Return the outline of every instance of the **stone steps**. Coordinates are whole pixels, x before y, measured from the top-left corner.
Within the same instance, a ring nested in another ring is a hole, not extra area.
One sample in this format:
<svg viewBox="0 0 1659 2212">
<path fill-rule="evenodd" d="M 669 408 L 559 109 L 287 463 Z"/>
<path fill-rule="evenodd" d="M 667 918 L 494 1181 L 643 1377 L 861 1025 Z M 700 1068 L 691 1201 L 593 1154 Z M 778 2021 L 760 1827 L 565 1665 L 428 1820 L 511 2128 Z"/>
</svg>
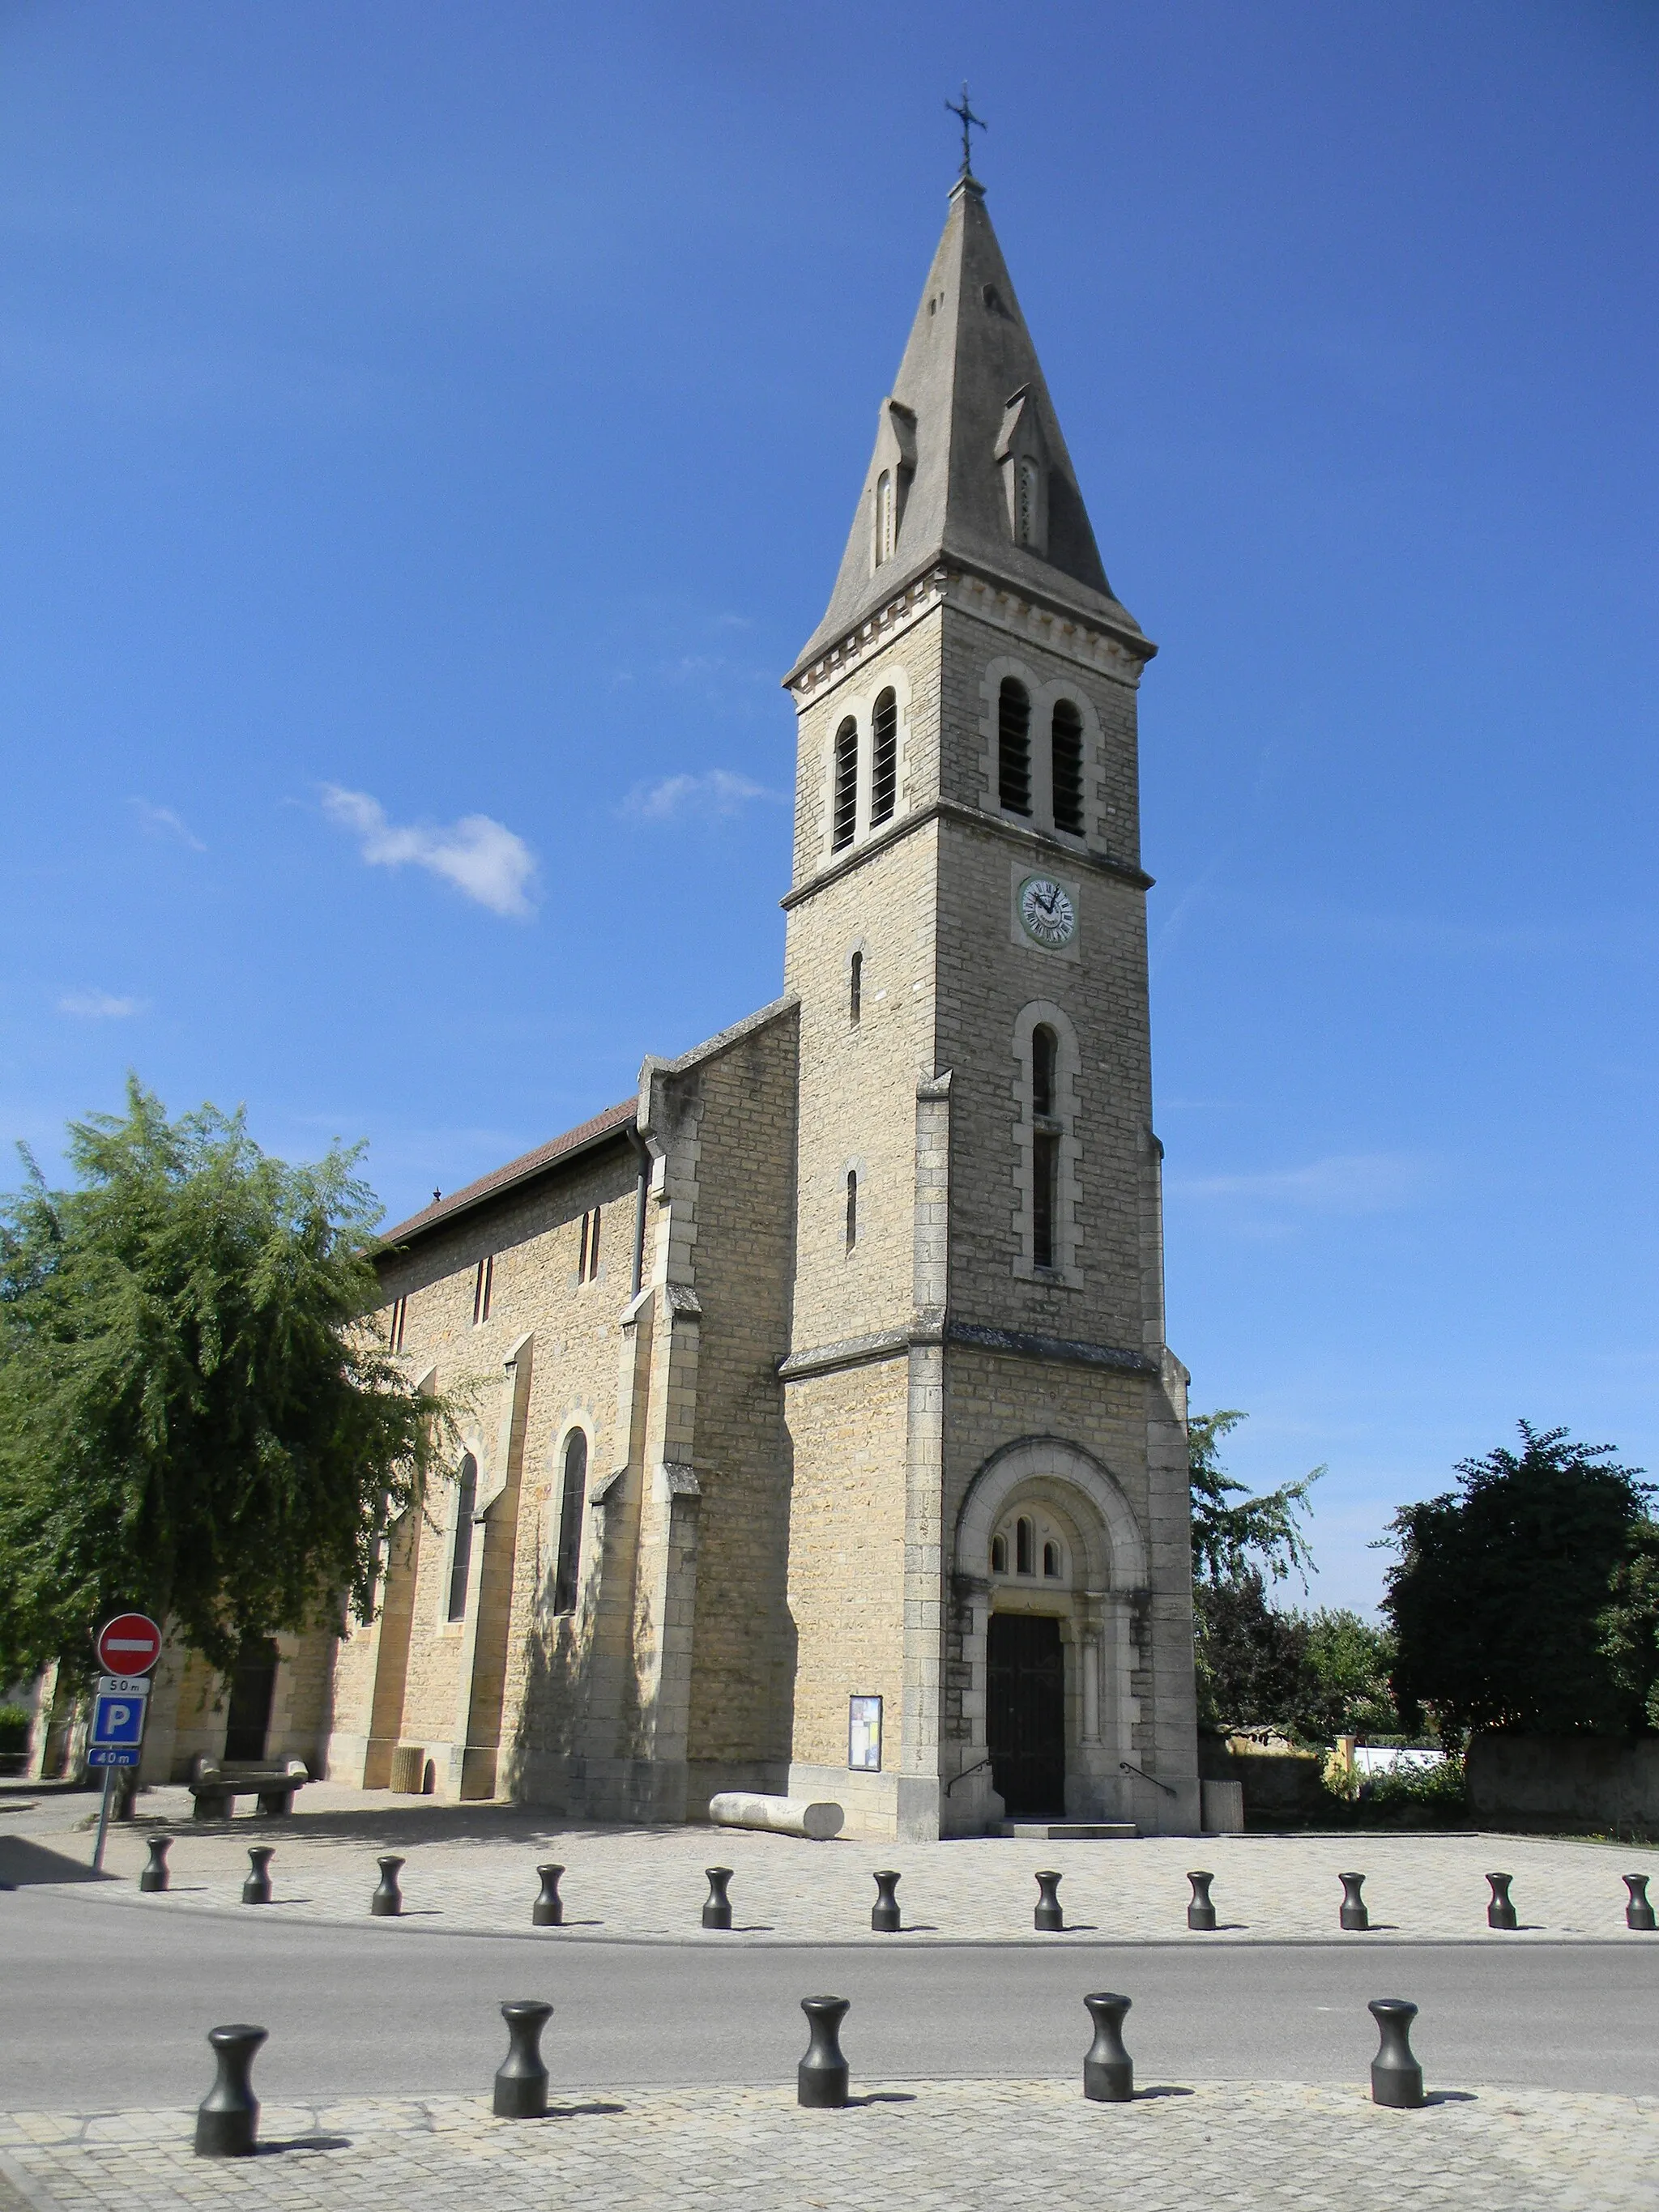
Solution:
<svg viewBox="0 0 1659 2212">
<path fill-rule="evenodd" d="M 1130 1839 L 1139 1837 L 1138 1825 L 1126 1822 L 1088 1822 L 1060 1820 L 1021 1820 L 1004 1821 L 994 1831 L 1000 1838 L 1028 1841 L 1054 1840 Z"/>
</svg>

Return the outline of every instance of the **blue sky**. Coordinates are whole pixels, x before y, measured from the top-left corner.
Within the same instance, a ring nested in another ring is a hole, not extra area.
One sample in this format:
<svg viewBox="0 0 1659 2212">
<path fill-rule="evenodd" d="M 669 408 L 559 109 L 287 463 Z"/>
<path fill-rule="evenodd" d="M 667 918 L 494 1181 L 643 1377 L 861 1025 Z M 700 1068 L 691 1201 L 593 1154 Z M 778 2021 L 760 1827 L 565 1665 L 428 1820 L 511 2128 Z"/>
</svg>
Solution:
<svg viewBox="0 0 1659 2212">
<path fill-rule="evenodd" d="M 1328 1462 L 1314 1528 L 1322 1602 L 1372 1602 L 1387 1516 L 1528 1416 L 1659 1464 L 1656 1095 L 1656 228 L 1659 12 L 1648 4 L 1406 4 L 669 5 L 20 4 L 0 6 L 0 1129 L 54 1164 L 64 1120 L 115 1103 L 130 1066 L 174 1107 L 245 1101 L 261 1142 L 293 1158 L 361 1136 L 392 1218 L 629 1092 L 642 1053 L 679 1051 L 776 993 L 793 721 L 776 681 L 823 611 L 884 393 L 940 227 L 955 153 L 944 103 L 966 76 L 991 126 L 975 158 L 1117 589 L 1163 648 L 1141 693 L 1158 1121 L 1168 1150 L 1170 1332 L 1202 1406 L 1248 1408 L 1231 1464 L 1258 1485 Z"/>
</svg>

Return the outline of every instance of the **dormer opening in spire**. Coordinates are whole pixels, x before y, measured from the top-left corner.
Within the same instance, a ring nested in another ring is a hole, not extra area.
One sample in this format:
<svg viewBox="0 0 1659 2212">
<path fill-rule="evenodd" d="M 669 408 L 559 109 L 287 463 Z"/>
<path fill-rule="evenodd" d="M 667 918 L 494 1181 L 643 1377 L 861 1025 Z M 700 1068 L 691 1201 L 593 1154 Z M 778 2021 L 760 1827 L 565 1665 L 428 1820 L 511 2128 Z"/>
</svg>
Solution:
<svg viewBox="0 0 1659 2212">
<path fill-rule="evenodd" d="M 898 550 L 904 507 L 915 464 L 915 418 L 913 411 L 890 398 L 884 402 L 877 440 L 872 510 L 871 570 L 872 574 L 893 559 Z"/>
</svg>

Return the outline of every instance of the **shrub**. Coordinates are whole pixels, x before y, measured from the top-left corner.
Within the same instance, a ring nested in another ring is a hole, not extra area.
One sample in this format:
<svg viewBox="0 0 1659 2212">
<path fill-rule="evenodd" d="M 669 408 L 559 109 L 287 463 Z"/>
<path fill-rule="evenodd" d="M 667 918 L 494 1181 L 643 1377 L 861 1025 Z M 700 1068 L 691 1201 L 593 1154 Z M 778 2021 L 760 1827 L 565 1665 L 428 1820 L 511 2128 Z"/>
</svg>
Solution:
<svg viewBox="0 0 1659 2212">
<path fill-rule="evenodd" d="M 20 1705 L 0 1705 L 0 1754 L 18 1753 L 27 1748 L 32 1717 L 27 1710 Z"/>
</svg>

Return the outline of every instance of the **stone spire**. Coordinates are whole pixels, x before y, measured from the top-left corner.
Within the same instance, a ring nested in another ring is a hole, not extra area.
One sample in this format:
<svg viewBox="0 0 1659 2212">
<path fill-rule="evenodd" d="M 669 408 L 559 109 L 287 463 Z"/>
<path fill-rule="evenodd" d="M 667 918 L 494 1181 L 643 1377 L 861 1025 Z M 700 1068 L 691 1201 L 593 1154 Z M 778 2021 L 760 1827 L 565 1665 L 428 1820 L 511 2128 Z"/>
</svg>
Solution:
<svg viewBox="0 0 1659 2212">
<path fill-rule="evenodd" d="M 945 225 L 890 397 L 882 404 L 876 446 L 829 609 L 799 658 L 799 668 L 836 644 L 922 573 L 941 562 L 960 566 L 1137 638 L 1139 628 L 1111 592 L 1062 434 L 977 181 L 964 175 L 952 189 Z"/>
</svg>

